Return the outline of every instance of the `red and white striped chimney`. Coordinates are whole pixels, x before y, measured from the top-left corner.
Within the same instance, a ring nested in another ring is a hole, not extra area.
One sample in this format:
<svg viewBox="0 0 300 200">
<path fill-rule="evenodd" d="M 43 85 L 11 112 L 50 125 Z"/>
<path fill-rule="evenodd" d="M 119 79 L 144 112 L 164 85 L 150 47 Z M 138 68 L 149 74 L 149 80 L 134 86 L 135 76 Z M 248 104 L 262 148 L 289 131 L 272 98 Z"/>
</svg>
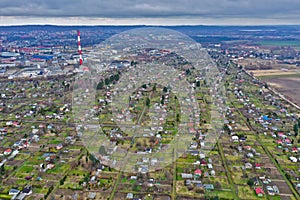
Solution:
<svg viewBox="0 0 300 200">
<path fill-rule="evenodd" d="M 82 51 L 80 39 L 80 32 L 81 31 L 77 30 L 78 42 L 78 46 L 79 60 L 79 64 L 82 65 L 83 64 Z"/>
</svg>

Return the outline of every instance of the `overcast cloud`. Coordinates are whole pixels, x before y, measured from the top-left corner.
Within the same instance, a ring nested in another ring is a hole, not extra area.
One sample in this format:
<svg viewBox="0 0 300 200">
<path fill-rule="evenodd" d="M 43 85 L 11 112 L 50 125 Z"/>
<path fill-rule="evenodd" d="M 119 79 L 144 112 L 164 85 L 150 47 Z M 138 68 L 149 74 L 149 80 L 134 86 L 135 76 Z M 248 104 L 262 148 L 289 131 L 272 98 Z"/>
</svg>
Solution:
<svg viewBox="0 0 300 200">
<path fill-rule="evenodd" d="M 202 23 L 205 19 L 221 23 L 227 20 L 230 24 L 230 19 L 242 19 L 240 23 L 247 23 L 247 19 L 255 22 L 256 19 L 259 24 L 260 20 L 268 22 L 293 23 L 300 23 L 300 0 L 150 0 L 109 0 L 105 1 L 101 0 L 0 0 L 0 8 L 1 24 L 10 23 L 6 20 L 12 21 L 21 17 L 25 21 L 30 21 L 27 19 L 33 18 L 37 19 L 44 18 L 65 18 L 66 21 L 75 19 L 80 21 L 89 18 L 113 19 L 123 21 L 135 18 L 136 21 L 142 21 L 139 19 L 150 19 L 154 18 L 162 20 L 179 19 L 194 20 L 199 18 Z"/>
</svg>

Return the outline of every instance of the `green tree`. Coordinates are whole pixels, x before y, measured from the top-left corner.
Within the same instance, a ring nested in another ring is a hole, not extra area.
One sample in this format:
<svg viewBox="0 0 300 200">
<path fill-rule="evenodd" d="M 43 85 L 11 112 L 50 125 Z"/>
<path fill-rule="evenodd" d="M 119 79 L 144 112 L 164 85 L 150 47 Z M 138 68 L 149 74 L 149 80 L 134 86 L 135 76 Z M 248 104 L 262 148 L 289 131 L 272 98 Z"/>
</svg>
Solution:
<svg viewBox="0 0 300 200">
<path fill-rule="evenodd" d="M 135 63 L 134 60 L 132 60 L 130 65 L 133 66 L 134 66 Z"/>
<path fill-rule="evenodd" d="M 156 83 L 155 83 L 152 90 L 153 90 L 154 93 L 156 90 Z"/>
<path fill-rule="evenodd" d="M 60 185 L 63 185 L 66 179 L 66 176 L 64 176 L 60 181 Z"/>
<path fill-rule="evenodd" d="M 107 153 L 104 146 L 100 146 L 99 150 L 99 154 L 106 156 L 107 154 Z"/>
<path fill-rule="evenodd" d="M 176 119 L 176 121 L 179 122 L 180 120 L 180 116 L 177 112 Z"/>
<path fill-rule="evenodd" d="M 298 136 L 299 128 L 298 124 L 297 122 L 294 126 L 293 131 L 294 129 L 295 135 L 296 136 Z"/>
<path fill-rule="evenodd" d="M 251 124 L 250 123 L 250 119 L 248 118 L 247 118 L 247 123 Z"/>
<path fill-rule="evenodd" d="M 111 81 L 109 82 L 113 82 L 115 79 L 114 75 L 111 75 L 109 79 Z"/>
<path fill-rule="evenodd" d="M 102 89 L 104 85 L 103 81 L 102 81 L 98 83 L 97 86 L 97 90 L 98 90 Z"/>
<path fill-rule="evenodd" d="M 167 86 L 166 88 L 165 86 L 163 89 L 163 93 L 164 91 L 166 93 L 168 90 Z"/>
<path fill-rule="evenodd" d="M 144 84 L 143 83 L 142 88 L 146 89 L 148 87 L 146 86 L 148 85 Z"/>
<path fill-rule="evenodd" d="M 150 99 L 148 97 L 146 100 L 146 106 L 149 107 L 150 107 Z"/>
<path fill-rule="evenodd" d="M 105 82 L 105 85 L 109 85 L 110 83 L 110 79 L 108 78 L 106 78 L 104 82 Z"/>
<path fill-rule="evenodd" d="M 114 75 L 114 80 L 117 81 L 118 81 L 120 77 L 118 73 Z"/>
<path fill-rule="evenodd" d="M 96 157 L 92 154 L 91 155 L 90 153 L 89 158 L 92 162 L 93 164 L 97 164 L 95 163 L 99 162 Z"/>
<path fill-rule="evenodd" d="M 191 72 L 189 68 L 188 70 L 187 68 L 186 73 L 187 76 L 191 74 Z"/>
<path fill-rule="evenodd" d="M 251 187 L 254 185 L 254 181 L 251 179 L 250 178 L 247 182 L 247 184 Z"/>
<path fill-rule="evenodd" d="M 4 164 L 1 166 L 0 173 L 1 174 L 3 175 L 5 171 Z"/>
<path fill-rule="evenodd" d="M 161 104 L 164 104 L 165 97 L 166 96 L 162 95 L 161 100 Z"/>
</svg>

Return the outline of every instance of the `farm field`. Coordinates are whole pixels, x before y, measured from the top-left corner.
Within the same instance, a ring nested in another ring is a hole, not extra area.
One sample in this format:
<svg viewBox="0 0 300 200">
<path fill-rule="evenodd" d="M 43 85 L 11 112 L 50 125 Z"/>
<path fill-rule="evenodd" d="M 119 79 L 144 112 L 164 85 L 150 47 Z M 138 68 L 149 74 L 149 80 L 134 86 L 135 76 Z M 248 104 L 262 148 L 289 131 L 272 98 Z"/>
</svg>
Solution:
<svg viewBox="0 0 300 200">
<path fill-rule="evenodd" d="M 264 77 L 263 80 L 264 80 L 272 87 L 290 99 L 297 104 L 300 105 L 300 86 L 299 88 L 300 82 L 300 75 L 292 75 L 290 76 L 276 76 Z"/>
</svg>

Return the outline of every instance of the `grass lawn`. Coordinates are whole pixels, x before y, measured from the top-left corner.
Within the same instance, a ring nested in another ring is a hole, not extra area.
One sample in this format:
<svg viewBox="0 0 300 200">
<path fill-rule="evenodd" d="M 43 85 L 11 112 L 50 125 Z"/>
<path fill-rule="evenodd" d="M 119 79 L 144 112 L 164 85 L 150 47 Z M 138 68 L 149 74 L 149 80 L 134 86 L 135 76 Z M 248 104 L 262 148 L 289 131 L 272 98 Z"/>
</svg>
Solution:
<svg viewBox="0 0 300 200">
<path fill-rule="evenodd" d="M 60 188 L 67 189 L 77 189 L 75 190 L 79 189 L 77 190 L 82 190 L 82 186 L 78 186 L 80 185 L 76 182 L 65 182 L 64 185 L 61 185 Z"/>
<path fill-rule="evenodd" d="M 0 199 L 5 199 L 3 200 L 7 199 L 11 199 L 13 197 L 7 194 L 0 194 Z"/>
<path fill-rule="evenodd" d="M 69 174 L 72 175 L 73 175 L 73 174 L 77 176 L 77 175 L 80 176 L 86 176 L 84 175 L 88 172 L 84 170 L 86 169 L 84 169 L 80 167 L 80 169 L 76 168 L 76 169 L 71 170 Z"/>
<path fill-rule="evenodd" d="M 249 186 L 238 186 L 238 195 L 240 199 L 250 200 L 253 199 L 257 199 L 256 193 L 255 195 L 253 188 L 252 190 Z M 263 199 L 265 198 L 260 198 Z"/>
<path fill-rule="evenodd" d="M 19 154 L 15 157 L 15 160 L 26 160 L 31 156 L 28 154 L 21 153 Z"/>
<path fill-rule="evenodd" d="M 264 46 L 300 46 L 300 41 L 293 41 L 277 40 L 261 40 L 263 41 L 259 41 L 258 44 L 260 44 Z"/>
<path fill-rule="evenodd" d="M 240 161 L 242 157 L 243 156 L 226 155 L 226 159 L 234 162 L 235 161 Z"/>
<path fill-rule="evenodd" d="M 210 182 L 215 182 L 215 183 L 219 182 L 221 185 L 223 190 L 224 189 L 230 189 L 230 184 L 228 182 L 227 177 L 223 176 L 224 177 L 210 177 Z"/>
<path fill-rule="evenodd" d="M 216 190 L 214 191 L 207 191 L 205 192 L 205 196 L 214 197 L 214 196 L 218 196 L 220 200 L 221 199 L 234 199 L 234 195 L 232 191 L 222 190 Z"/>
<path fill-rule="evenodd" d="M 69 164 L 65 163 L 60 163 L 56 165 L 53 169 L 49 170 L 47 170 L 47 173 L 56 174 L 61 174 L 65 173 L 68 168 L 70 167 Z"/>
<path fill-rule="evenodd" d="M 33 192 L 33 193 L 40 194 L 46 194 L 48 190 L 48 188 L 34 187 L 32 188 Z"/>
<path fill-rule="evenodd" d="M 53 139 L 49 141 L 49 144 L 58 144 L 62 142 L 59 140 L 57 140 L 53 138 Z"/>
<path fill-rule="evenodd" d="M 33 169 L 33 166 L 27 165 L 23 165 L 19 170 L 18 172 L 21 173 L 31 173 Z"/>
<path fill-rule="evenodd" d="M 192 163 L 196 161 L 198 159 L 194 158 L 179 158 L 178 157 L 177 162 L 190 163 Z"/>
<path fill-rule="evenodd" d="M 24 178 L 24 180 L 19 179 L 21 180 L 17 180 L 16 182 L 18 186 L 22 186 L 22 187 L 28 184 L 28 180 L 27 182 Z"/>
<path fill-rule="evenodd" d="M 9 171 L 13 170 L 14 166 L 10 165 L 5 165 L 4 167 L 5 171 Z"/>
<path fill-rule="evenodd" d="M 150 173 L 151 177 L 152 177 L 157 180 L 159 181 L 160 180 L 167 180 L 166 175 L 163 171 L 156 171 L 158 172 L 153 173 L 155 172 Z"/>
<path fill-rule="evenodd" d="M 73 145 L 74 146 L 70 146 L 69 149 L 72 150 L 81 150 L 79 149 L 83 148 L 83 146 L 79 146 Z"/>
<path fill-rule="evenodd" d="M 269 199 L 272 200 L 281 200 L 281 197 L 279 196 L 269 196 Z"/>
<path fill-rule="evenodd" d="M 237 167 L 234 171 L 231 167 L 232 175 L 232 177 L 235 184 L 240 184 L 245 185 L 247 183 L 247 179 L 243 178 L 242 179 L 243 174 L 242 169 L 239 167 Z"/>
</svg>

